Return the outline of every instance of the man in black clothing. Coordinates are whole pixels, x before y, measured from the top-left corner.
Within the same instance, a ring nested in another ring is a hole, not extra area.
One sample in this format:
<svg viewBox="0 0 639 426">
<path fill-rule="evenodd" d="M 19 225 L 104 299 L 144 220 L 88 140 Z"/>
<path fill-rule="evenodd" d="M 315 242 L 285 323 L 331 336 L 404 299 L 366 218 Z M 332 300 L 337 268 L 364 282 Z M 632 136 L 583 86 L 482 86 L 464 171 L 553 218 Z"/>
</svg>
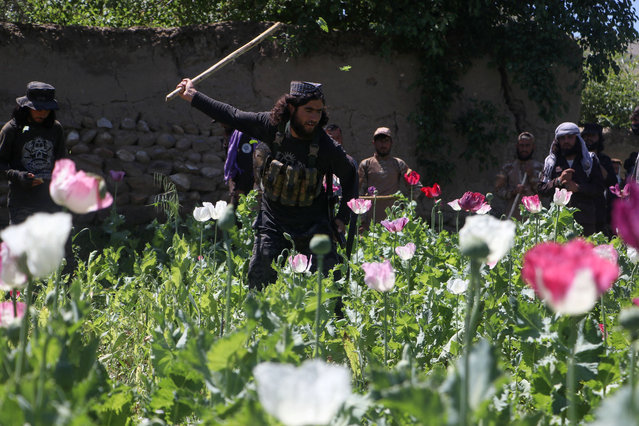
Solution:
<svg viewBox="0 0 639 426">
<path fill-rule="evenodd" d="M 604 148 L 603 127 L 596 123 L 586 123 L 581 133 L 582 137 L 587 145 L 589 152 L 594 153 L 598 160 L 600 165 L 600 169 L 604 182 L 604 192 L 595 198 L 596 214 L 596 227 L 595 232 L 604 232 L 608 237 L 612 235 L 610 228 L 610 218 L 613 195 L 608 188 L 618 183 L 615 171 L 611 160 L 609 156 L 602 152 Z"/>
<path fill-rule="evenodd" d="M 55 111 L 59 108 L 55 98 L 55 87 L 41 82 L 29 82 L 26 95 L 16 99 L 17 105 L 13 112 L 11 120 L 5 124 L 0 132 L 0 171 L 4 171 L 9 180 L 9 190 L 8 205 L 11 225 L 21 223 L 30 215 L 37 212 L 52 212 L 62 210 L 52 200 L 49 194 L 49 185 L 55 161 L 66 156 L 62 125 L 56 120 Z"/>
<path fill-rule="evenodd" d="M 296 251 L 310 255 L 309 242 L 314 234 L 334 234 L 333 229 L 342 233 L 351 213 L 346 203 L 357 196 L 356 166 L 340 146 L 327 135 L 322 128 L 328 120 L 321 84 L 298 81 L 291 82 L 290 93 L 281 96 L 270 112 L 253 113 L 241 111 L 227 104 L 214 100 L 195 90 L 191 80 L 185 79 L 177 85 L 181 97 L 190 102 L 192 106 L 218 121 L 225 123 L 262 141 L 256 149 L 254 159 L 261 181 L 260 185 L 263 192 L 261 208 L 255 223 L 256 236 L 248 274 L 250 288 L 262 289 L 266 284 L 276 281 L 276 274 L 270 265 L 284 249 L 291 246 L 282 234 L 287 233 L 294 239 Z M 342 183 L 343 195 L 336 217 L 332 219 L 326 190 L 323 184 L 323 176 L 336 175 Z M 325 256 L 324 266 L 326 270 L 332 268 L 340 259 L 333 241 L 331 252 Z"/>
<path fill-rule="evenodd" d="M 555 131 L 555 138 L 552 142 L 549 155 L 545 159 L 544 168 L 538 185 L 539 195 L 552 196 L 556 188 L 565 188 L 572 193 L 569 206 L 580 209 L 574 215 L 575 220 L 584 227 L 584 235 L 590 235 L 594 233 L 596 220 L 595 198 L 604 192 L 603 178 L 597 158 L 594 154 L 590 154 L 582 137 L 578 126 L 573 123 L 567 122 L 559 125 Z"/>
</svg>

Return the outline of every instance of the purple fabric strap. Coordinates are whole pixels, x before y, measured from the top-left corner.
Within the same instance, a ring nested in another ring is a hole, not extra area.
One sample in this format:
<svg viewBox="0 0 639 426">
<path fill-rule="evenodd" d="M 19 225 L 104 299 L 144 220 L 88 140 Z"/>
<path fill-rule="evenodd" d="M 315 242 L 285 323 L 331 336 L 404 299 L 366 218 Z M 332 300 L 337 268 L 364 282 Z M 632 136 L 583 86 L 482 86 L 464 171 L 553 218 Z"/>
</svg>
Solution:
<svg viewBox="0 0 639 426">
<path fill-rule="evenodd" d="M 232 134 L 230 138 L 227 152 L 227 156 L 224 167 L 224 175 L 225 183 L 228 183 L 229 179 L 233 178 L 242 171 L 237 165 L 237 153 L 239 145 L 240 140 L 242 136 L 242 132 L 235 130 Z"/>
</svg>

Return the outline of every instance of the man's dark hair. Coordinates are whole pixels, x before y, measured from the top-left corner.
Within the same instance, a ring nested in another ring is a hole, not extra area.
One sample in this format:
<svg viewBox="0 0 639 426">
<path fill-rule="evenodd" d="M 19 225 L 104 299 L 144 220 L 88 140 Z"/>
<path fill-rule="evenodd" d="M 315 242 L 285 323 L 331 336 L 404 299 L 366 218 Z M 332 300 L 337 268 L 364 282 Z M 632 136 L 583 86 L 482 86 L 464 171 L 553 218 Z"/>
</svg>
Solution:
<svg viewBox="0 0 639 426">
<path fill-rule="evenodd" d="M 582 136 L 585 134 L 597 134 L 599 137 L 598 141 L 592 148 L 598 153 L 604 150 L 604 142 L 603 127 L 596 123 L 586 123 L 582 132 Z"/>
<path fill-rule="evenodd" d="M 12 113 L 12 118 L 15 119 L 16 123 L 19 128 L 23 128 L 24 126 L 28 125 L 29 121 L 28 122 L 29 112 L 30 108 L 25 106 L 24 107 L 16 106 Z M 43 126 L 48 128 L 52 127 L 56 119 L 55 111 L 51 109 L 49 114 L 42 124 Z"/>
<path fill-rule="evenodd" d="M 296 110 L 299 107 L 304 105 L 313 100 L 321 100 L 325 105 L 325 100 L 323 94 L 319 91 L 318 91 L 306 96 L 295 96 L 288 94 L 282 95 L 275 103 L 270 113 L 270 122 L 274 125 L 278 125 L 281 123 L 285 123 L 290 120 L 291 115 L 287 107 L 290 103 Z M 320 128 L 325 126 L 328 122 L 328 115 L 325 109 L 324 109 L 318 124 Z"/>
</svg>

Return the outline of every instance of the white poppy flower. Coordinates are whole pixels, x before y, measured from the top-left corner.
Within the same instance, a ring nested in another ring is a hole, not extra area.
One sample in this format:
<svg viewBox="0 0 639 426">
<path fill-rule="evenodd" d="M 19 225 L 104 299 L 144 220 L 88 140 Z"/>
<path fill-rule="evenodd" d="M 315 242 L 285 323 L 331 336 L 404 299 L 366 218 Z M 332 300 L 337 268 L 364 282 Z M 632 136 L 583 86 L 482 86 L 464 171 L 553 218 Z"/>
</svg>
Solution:
<svg viewBox="0 0 639 426">
<path fill-rule="evenodd" d="M 567 190 L 568 189 L 562 188 L 563 189 L 556 188 L 555 191 L 553 198 L 553 201 L 556 205 L 561 206 L 565 206 L 569 204 L 572 194 L 572 192 Z"/>
<path fill-rule="evenodd" d="M 469 252 L 480 245 L 485 244 L 488 249 L 488 254 L 481 260 L 490 263 L 497 262 L 509 251 L 513 244 L 516 228 L 515 224 L 511 221 L 502 221 L 490 215 L 476 215 L 467 218 L 465 224 L 459 232 L 460 247 L 463 253 Z"/>
<path fill-rule="evenodd" d="M 256 366 L 253 371 L 257 386 L 257 391 L 260 402 L 266 411 L 286 425 L 321 425 L 328 424 L 335 415 L 351 393 L 350 374 L 346 367 L 335 365 L 330 365 L 320 360 L 308 360 L 298 367 L 288 364 L 265 362 Z"/>
<path fill-rule="evenodd" d="M 201 207 L 195 207 L 193 211 L 193 215 L 196 220 L 200 222 L 203 222 L 208 220 L 211 219 L 210 210 L 210 209 L 205 206 Z M 207 204 L 206 202 L 203 204 Z"/>
<path fill-rule="evenodd" d="M 212 205 L 212 203 L 203 203 L 203 205 L 209 209 L 211 220 L 218 220 L 221 218 L 228 207 L 228 202 L 221 200 L 216 202 L 215 206 Z"/>
<path fill-rule="evenodd" d="M 65 245 L 72 226 L 72 216 L 67 213 L 37 213 L 31 216 L 21 224 L 9 226 L 0 232 L 0 236 L 8 246 L 12 256 L 19 257 L 26 255 L 26 262 L 29 274 L 37 278 L 46 277 L 57 269 L 64 256 Z"/>
<path fill-rule="evenodd" d="M 399 246 L 395 248 L 395 251 L 398 256 L 401 260 L 407 261 L 413 258 L 414 255 L 416 250 L 416 247 L 414 243 L 407 243 L 407 244 L 403 246 Z"/>
<path fill-rule="evenodd" d="M 457 278 L 451 278 L 447 283 L 446 287 L 449 292 L 453 294 L 457 295 L 465 293 L 467 289 L 469 284 L 469 280 L 464 280 Z"/>
<path fill-rule="evenodd" d="M 627 256 L 630 262 L 634 264 L 637 264 L 639 261 L 639 252 L 635 249 L 631 247 L 628 247 L 627 250 Z"/>
<path fill-rule="evenodd" d="M 15 288 L 21 288 L 25 286 L 27 281 L 27 276 L 19 269 L 18 262 L 18 258 L 11 253 L 8 245 L 4 241 L 0 245 L 0 255 L 1 259 L 0 274 L 0 290 L 5 291 L 9 291 Z"/>
</svg>

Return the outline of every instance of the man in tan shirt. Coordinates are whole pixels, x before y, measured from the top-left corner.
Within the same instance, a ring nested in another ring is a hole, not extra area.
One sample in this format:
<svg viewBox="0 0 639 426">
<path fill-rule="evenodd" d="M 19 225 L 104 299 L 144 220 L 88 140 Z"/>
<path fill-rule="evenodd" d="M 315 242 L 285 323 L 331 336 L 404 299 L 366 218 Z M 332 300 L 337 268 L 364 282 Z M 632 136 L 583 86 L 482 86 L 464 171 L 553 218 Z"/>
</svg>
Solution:
<svg viewBox="0 0 639 426">
<path fill-rule="evenodd" d="M 390 129 L 386 127 L 381 127 L 375 130 L 372 141 L 375 148 L 375 154 L 371 157 L 365 159 L 360 163 L 358 168 L 359 184 L 359 191 L 360 195 L 371 195 L 369 188 L 374 187 L 377 196 L 389 196 L 394 194 L 400 189 L 400 185 L 404 181 L 404 175 L 411 171 L 405 162 L 401 159 L 391 155 L 391 150 L 393 141 Z M 382 197 L 376 199 L 375 217 L 375 221 L 378 222 L 386 217 L 384 212 L 386 208 L 391 206 L 396 199 L 393 197 Z M 371 218 L 366 218 L 367 223 Z"/>
<path fill-rule="evenodd" d="M 517 159 L 503 166 L 497 176 L 495 184 L 495 194 L 504 202 L 504 210 L 503 214 L 508 215 L 511 210 L 513 211 L 513 217 L 520 219 L 520 214 L 518 204 L 512 210 L 512 206 L 515 201 L 519 204 L 523 196 L 529 196 L 537 193 L 537 187 L 539 180 L 539 175 L 543 168 L 543 164 L 532 158 L 534 153 L 535 143 L 535 138 L 530 132 L 523 132 L 518 137 L 516 145 L 516 151 Z"/>
</svg>

